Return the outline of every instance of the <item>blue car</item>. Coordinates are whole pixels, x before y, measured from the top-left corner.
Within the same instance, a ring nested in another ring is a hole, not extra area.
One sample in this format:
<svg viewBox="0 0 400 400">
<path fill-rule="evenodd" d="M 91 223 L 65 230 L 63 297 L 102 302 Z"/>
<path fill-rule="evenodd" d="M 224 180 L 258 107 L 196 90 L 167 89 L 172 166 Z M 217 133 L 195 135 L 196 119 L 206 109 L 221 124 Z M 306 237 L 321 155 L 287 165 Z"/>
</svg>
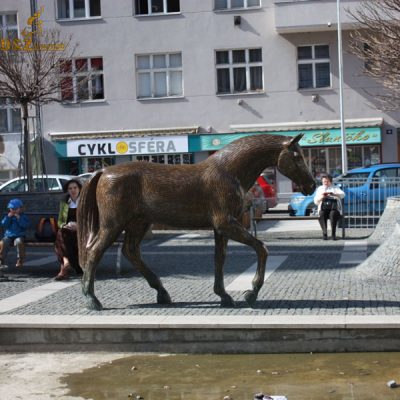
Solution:
<svg viewBox="0 0 400 400">
<path fill-rule="evenodd" d="M 383 164 L 377 164 L 366 167 L 358 168 L 351 170 L 347 174 L 339 176 L 334 179 L 334 184 L 342 188 L 346 195 L 343 203 L 344 207 L 344 212 L 348 214 L 382 213 L 385 206 L 387 197 L 400 195 L 400 163 L 387 163 Z M 315 193 L 311 195 L 306 196 L 300 193 L 295 193 L 291 197 L 288 207 L 289 214 L 292 216 L 304 216 L 315 215 L 317 208 L 313 201 Z"/>
</svg>

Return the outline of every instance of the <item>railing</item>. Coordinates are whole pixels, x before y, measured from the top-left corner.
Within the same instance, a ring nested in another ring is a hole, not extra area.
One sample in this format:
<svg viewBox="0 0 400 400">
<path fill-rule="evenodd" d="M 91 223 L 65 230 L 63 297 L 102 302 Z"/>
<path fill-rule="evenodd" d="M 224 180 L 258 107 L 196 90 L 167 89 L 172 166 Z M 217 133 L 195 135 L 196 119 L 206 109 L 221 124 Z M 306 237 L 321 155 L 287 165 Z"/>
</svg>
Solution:
<svg viewBox="0 0 400 400">
<path fill-rule="evenodd" d="M 400 195 L 400 177 L 382 177 L 370 179 L 362 179 L 344 178 L 338 180 L 334 183 L 344 191 L 346 195 L 342 202 L 344 210 L 344 219 L 346 227 L 369 228 L 375 227 L 385 208 L 388 197 Z"/>
</svg>

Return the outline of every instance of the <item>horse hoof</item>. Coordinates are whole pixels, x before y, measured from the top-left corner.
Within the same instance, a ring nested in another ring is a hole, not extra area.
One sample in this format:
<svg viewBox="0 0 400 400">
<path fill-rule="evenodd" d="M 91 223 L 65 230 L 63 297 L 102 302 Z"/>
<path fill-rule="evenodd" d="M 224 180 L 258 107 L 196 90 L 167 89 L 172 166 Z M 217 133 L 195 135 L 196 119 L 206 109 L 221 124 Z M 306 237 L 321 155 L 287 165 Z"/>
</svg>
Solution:
<svg viewBox="0 0 400 400">
<path fill-rule="evenodd" d="M 247 303 L 250 307 L 252 307 L 254 306 L 257 299 L 257 295 L 254 291 L 250 290 L 248 290 L 244 292 L 244 298 Z"/>
<path fill-rule="evenodd" d="M 87 308 L 90 310 L 98 311 L 102 311 L 103 309 L 102 305 L 98 299 L 92 299 L 88 301 Z"/>
<path fill-rule="evenodd" d="M 160 304 L 172 304 L 172 301 L 169 294 L 165 291 L 166 292 L 158 293 L 157 298 L 157 303 Z"/>
<path fill-rule="evenodd" d="M 221 307 L 224 308 L 234 308 L 236 305 L 233 299 L 231 298 L 223 298 L 225 299 L 221 299 Z"/>
</svg>

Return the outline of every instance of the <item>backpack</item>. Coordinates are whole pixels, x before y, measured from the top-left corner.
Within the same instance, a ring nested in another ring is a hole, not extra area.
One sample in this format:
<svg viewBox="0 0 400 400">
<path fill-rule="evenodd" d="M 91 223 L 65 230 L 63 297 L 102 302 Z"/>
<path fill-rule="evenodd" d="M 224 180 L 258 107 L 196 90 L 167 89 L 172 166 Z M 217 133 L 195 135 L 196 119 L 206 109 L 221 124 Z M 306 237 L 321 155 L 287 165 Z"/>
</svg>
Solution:
<svg viewBox="0 0 400 400">
<path fill-rule="evenodd" d="M 41 242 L 54 242 L 56 238 L 57 228 L 58 230 L 56 219 L 52 217 L 42 217 L 39 222 L 37 226 L 37 228 L 35 234 L 36 239 Z"/>
</svg>

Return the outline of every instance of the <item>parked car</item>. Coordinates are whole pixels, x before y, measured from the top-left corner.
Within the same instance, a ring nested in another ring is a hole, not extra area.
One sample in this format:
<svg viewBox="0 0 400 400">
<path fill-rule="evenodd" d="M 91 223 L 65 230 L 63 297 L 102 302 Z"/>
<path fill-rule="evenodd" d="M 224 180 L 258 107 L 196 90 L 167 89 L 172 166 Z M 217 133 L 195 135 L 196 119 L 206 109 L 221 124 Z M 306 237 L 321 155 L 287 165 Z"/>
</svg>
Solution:
<svg viewBox="0 0 400 400">
<path fill-rule="evenodd" d="M 372 165 L 367 167 L 357 168 L 350 171 L 345 175 L 341 175 L 334 179 L 334 184 L 342 188 L 346 195 L 343 203 L 345 213 L 367 213 L 371 212 L 375 213 L 379 213 L 383 211 L 387 197 L 400 195 L 400 163 L 385 163 Z M 305 216 L 310 215 L 316 212 L 316 206 L 313 201 L 314 194 L 306 196 L 300 193 L 295 193 L 291 197 L 288 207 L 289 214 L 293 216 Z"/>
<path fill-rule="evenodd" d="M 94 174 L 89 172 L 87 173 L 83 173 L 79 175 L 78 176 L 78 177 L 82 183 L 82 184 L 88 180 L 92 175 Z"/>
<path fill-rule="evenodd" d="M 266 199 L 267 206 L 265 211 L 268 211 L 269 208 L 272 208 L 276 206 L 278 202 L 277 201 L 277 196 L 276 191 L 274 186 L 268 179 L 265 175 L 261 175 L 257 178 L 257 182 L 263 191 L 265 199 Z"/>
<path fill-rule="evenodd" d="M 34 190 L 38 192 L 47 191 L 62 191 L 64 186 L 67 181 L 73 178 L 77 178 L 76 176 L 68 175 L 58 175 L 50 174 L 48 175 L 38 176 L 34 176 L 33 179 Z M 28 188 L 27 179 L 26 177 L 19 177 L 10 180 L 0 186 L 0 193 L 23 192 L 27 192 Z"/>
</svg>

